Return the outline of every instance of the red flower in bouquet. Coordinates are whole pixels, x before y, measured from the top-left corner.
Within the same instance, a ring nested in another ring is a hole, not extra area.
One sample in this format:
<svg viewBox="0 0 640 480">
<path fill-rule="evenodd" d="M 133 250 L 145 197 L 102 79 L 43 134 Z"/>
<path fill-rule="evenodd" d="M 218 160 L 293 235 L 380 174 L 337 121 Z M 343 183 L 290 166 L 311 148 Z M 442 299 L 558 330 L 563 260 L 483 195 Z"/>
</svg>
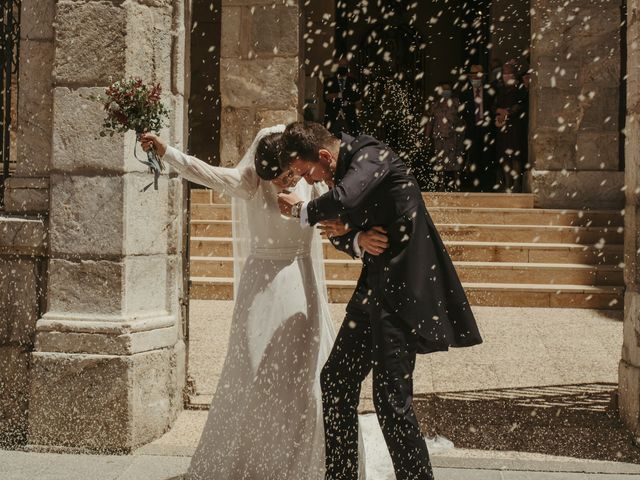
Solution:
<svg viewBox="0 0 640 480">
<path fill-rule="evenodd" d="M 132 130 L 139 134 L 152 131 L 158 133 L 163 126 L 168 116 L 169 111 L 161 102 L 162 87 L 158 84 L 147 85 L 139 78 L 131 78 L 118 81 L 107 88 L 105 92 L 107 97 L 104 104 L 104 108 L 107 114 L 101 135 L 105 136 Z"/>
<path fill-rule="evenodd" d="M 159 132 L 168 116 L 169 110 L 161 103 L 162 87 L 158 84 L 147 85 L 139 78 L 130 78 L 118 81 L 106 88 L 106 99 L 101 99 L 104 103 L 104 109 L 107 113 L 100 136 L 103 136 L 126 132 L 132 130 L 136 132 L 138 139 L 143 132 Z M 154 186 L 157 191 L 160 172 L 165 170 L 161 160 L 153 150 L 147 151 L 147 160 L 139 160 L 134 149 L 134 156 L 142 163 L 148 166 L 154 174 Z"/>
</svg>

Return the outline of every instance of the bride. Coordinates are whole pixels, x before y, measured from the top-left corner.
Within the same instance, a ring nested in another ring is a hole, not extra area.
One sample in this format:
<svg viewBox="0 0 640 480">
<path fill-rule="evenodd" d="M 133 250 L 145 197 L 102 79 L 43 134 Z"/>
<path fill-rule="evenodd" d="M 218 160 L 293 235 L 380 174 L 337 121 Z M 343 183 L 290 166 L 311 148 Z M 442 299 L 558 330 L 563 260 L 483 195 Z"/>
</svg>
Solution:
<svg viewBox="0 0 640 480">
<path fill-rule="evenodd" d="M 188 472 L 189 480 L 213 479 L 320 480 L 324 478 L 324 438 L 319 373 L 328 356 L 335 336 L 326 299 L 321 238 L 317 232 L 301 227 L 298 220 L 282 217 L 277 202 L 277 193 L 289 188 L 308 200 L 321 194 L 322 187 L 296 181 L 291 172 L 281 172 L 278 162 L 279 138 L 284 125 L 261 130 L 237 168 L 213 167 L 166 144 L 154 134 L 145 134 L 141 139 L 144 150 L 155 147 L 158 154 L 184 178 L 232 197 L 235 280 L 235 304 L 227 354 L 203 433 Z"/>
</svg>

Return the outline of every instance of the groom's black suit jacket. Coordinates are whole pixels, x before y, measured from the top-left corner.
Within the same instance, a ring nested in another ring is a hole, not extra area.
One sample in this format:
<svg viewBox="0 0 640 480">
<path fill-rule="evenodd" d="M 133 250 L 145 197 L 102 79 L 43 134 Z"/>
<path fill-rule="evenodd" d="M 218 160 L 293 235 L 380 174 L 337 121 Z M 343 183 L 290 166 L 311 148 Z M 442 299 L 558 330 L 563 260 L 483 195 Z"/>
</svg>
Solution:
<svg viewBox="0 0 640 480">
<path fill-rule="evenodd" d="M 388 231 L 390 247 L 381 256 L 363 255 L 364 267 L 348 309 L 361 311 L 377 307 L 378 302 L 387 312 L 399 315 L 418 335 L 418 353 L 426 353 L 456 347 L 471 346 L 482 342 L 473 314 L 452 262 L 425 206 L 417 181 L 397 155 L 384 144 L 372 137 L 364 135 L 355 138 L 343 134 L 334 180 L 336 186 L 327 193 L 310 202 L 306 208 L 311 226 L 323 220 L 341 219 L 354 229 L 346 235 L 332 240 L 336 247 L 354 257 L 353 241 L 357 232 L 381 225 Z"/>
</svg>

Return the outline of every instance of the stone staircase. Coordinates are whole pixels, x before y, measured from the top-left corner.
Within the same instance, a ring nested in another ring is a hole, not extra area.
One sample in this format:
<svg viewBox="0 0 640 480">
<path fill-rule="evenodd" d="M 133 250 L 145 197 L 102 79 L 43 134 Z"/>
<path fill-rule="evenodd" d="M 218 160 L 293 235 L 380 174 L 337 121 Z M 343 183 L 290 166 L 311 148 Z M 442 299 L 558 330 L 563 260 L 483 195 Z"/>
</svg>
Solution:
<svg viewBox="0 0 640 480">
<path fill-rule="evenodd" d="M 472 304 L 488 306 L 555 307 L 621 309 L 623 305 L 623 214 L 618 211 L 590 211 L 534 209 L 534 196 L 527 194 L 444 194 L 430 193 L 424 195 L 428 209 L 444 240 Z M 231 210 L 225 200 L 207 190 L 193 190 L 192 195 L 191 254 L 191 299 L 233 299 L 233 265 L 231 235 Z M 361 263 L 336 250 L 325 240 L 325 266 L 330 302 L 348 302 L 360 272 Z"/>
</svg>

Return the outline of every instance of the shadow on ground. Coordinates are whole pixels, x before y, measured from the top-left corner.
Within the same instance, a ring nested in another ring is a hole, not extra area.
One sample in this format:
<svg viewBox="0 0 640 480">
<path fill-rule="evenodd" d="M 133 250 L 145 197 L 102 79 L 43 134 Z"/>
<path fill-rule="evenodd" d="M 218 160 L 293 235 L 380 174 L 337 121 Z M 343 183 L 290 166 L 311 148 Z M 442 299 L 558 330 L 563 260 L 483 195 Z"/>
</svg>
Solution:
<svg viewBox="0 0 640 480">
<path fill-rule="evenodd" d="M 430 436 L 436 433 L 446 436 L 459 448 L 529 452 L 588 459 L 640 463 L 640 449 L 634 445 L 633 439 L 618 417 L 616 405 L 617 385 L 601 383 L 588 384 L 502 389 L 422 395 L 415 399 L 416 410 L 424 432 Z"/>
</svg>

